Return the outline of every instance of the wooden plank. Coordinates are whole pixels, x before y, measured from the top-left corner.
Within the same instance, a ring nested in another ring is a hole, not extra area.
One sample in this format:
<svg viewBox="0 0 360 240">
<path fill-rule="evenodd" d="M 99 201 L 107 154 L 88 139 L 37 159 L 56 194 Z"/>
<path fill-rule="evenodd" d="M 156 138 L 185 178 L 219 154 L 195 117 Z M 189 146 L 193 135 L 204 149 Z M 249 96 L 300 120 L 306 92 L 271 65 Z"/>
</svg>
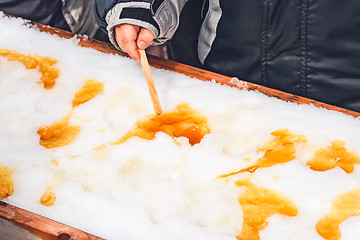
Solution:
<svg viewBox="0 0 360 240">
<path fill-rule="evenodd" d="M 11 205 L 4 202 L 0 200 L 0 217 L 4 218 L 26 230 L 33 235 L 45 240 L 61 239 L 62 240 L 98 240 L 103 239 L 95 236 L 66 225 L 44 217 Z"/>
</svg>

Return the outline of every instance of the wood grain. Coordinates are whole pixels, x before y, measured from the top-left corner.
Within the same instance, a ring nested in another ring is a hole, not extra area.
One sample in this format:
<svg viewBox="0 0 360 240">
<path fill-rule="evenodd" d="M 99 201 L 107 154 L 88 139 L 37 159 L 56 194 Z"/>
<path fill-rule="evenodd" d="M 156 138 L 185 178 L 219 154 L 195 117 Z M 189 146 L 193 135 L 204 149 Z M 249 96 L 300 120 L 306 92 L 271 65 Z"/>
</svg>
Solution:
<svg viewBox="0 0 360 240">
<path fill-rule="evenodd" d="M 41 238 L 41 239 L 48 240 L 58 239 L 65 240 L 98 240 L 103 239 L 95 236 L 55 221 L 33 213 L 13 206 L 4 202 L 0 201 L 0 216 L 18 225 L 22 228 L 28 230 L 32 234 Z"/>
</svg>

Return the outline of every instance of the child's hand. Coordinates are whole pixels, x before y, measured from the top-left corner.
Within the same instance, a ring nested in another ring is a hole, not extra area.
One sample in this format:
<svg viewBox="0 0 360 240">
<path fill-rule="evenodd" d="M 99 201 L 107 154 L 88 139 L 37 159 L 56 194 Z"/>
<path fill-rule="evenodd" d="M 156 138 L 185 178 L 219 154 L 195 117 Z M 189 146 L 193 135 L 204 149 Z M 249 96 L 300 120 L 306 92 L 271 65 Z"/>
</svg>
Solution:
<svg viewBox="0 0 360 240">
<path fill-rule="evenodd" d="M 144 49 L 153 43 L 154 38 L 154 34 L 149 30 L 145 28 L 142 28 L 138 26 L 129 24 L 120 24 L 115 27 L 115 38 L 120 48 L 127 53 L 131 58 L 137 62 L 141 61 L 140 60 L 140 55 L 138 49 Z"/>
</svg>

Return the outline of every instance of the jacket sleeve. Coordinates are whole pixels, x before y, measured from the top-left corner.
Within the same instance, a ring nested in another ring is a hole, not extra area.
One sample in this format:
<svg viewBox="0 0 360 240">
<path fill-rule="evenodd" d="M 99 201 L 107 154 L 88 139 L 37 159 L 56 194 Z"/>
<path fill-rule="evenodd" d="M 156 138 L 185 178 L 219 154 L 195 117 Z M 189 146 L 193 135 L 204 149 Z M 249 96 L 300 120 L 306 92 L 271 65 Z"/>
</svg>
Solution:
<svg viewBox="0 0 360 240">
<path fill-rule="evenodd" d="M 114 37 L 114 26 L 125 23 L 136 25 L 149 29 L 154 34 L 155 38 L 154 42 L 159 44 L 164 42 L 171 38 L 175 32 L 178 26 L 180 13 L 187 0 L 95 0 L 95 17 L 100 27 L 103 31 L 107 32 L 110 40 L 115 47 L 119 48 Z"/>
</svg>

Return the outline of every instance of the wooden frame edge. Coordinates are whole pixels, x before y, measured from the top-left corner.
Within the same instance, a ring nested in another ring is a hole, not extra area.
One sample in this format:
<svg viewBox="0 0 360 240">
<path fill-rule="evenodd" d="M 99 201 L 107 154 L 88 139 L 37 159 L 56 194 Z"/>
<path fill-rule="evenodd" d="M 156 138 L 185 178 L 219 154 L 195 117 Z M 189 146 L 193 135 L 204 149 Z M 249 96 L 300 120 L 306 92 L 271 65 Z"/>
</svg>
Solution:
<svg viewBox="0 0 360 240">
<path fill-rule="evenodd" d="M 0 201 L 0 216 L 11 222 L 12 222 L 29 231 L 30 233 L 43 239 L 50 240 L 54 239 L 69 240 L 71 239 L 76 240 L 99 240 L 103 239 L 77 229 L 58 222 L 42 216 L 20 208 L 13 206 L 2 201 Z"/>
</svg>

